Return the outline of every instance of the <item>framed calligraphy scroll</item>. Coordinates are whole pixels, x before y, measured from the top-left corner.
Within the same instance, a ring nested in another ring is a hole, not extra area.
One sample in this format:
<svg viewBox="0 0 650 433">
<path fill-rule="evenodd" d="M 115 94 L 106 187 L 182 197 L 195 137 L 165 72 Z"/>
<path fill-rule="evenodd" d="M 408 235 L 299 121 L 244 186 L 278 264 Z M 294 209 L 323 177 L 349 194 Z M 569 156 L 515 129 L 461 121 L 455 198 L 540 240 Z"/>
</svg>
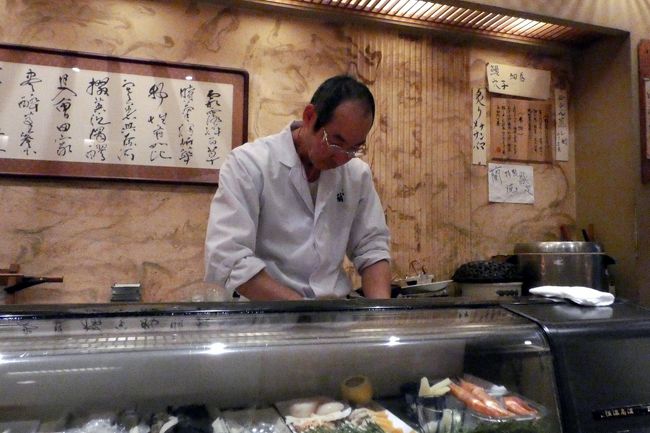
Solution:
<svg viewBox="0 0 650 433">
<path fill-rule="evenodd" d="M 0 173 L 6 174 L 184 182 L 216 184 L 219 168 L 230 149 L 247 141 L 248 77 L 247 71 L 189 64 L 177 64 L 14 46 L 0 45 Z"/>
</svg>

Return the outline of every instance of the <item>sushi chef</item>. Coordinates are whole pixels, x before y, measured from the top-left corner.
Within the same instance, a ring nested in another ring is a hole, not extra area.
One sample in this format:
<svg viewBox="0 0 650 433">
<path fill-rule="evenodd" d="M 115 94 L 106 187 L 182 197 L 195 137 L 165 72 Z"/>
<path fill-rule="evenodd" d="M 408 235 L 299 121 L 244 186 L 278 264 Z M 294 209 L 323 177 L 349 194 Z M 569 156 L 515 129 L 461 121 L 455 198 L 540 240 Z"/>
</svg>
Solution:
<svg viewBox="0 0 650 433">
<path fill-rule="evenodd" d="M 329 78 L 318 87 L 311 100 L 302 110 L 302 121 L 294 121 L 277 134 L 258 139 L 233 149 L 220 169 L 219 184 L 211 204 L 205 244 L 205 281 L 219 283 L 229 293 L 235 292 L 250 300 L 290 300 L 340 298 L 348 295 L 352 289 L 351 282 L 342 267 L 344 256 L 348 256 L 361 276 L 363 295 L 368 298 L 390 298 L 389 233 L 369 166 L 358 157 L 365 153 L 367 137 L 374 120 L 375 108 L 374 98 L 367 86 L 350 76 L 342 75 Z"/>
</svg>

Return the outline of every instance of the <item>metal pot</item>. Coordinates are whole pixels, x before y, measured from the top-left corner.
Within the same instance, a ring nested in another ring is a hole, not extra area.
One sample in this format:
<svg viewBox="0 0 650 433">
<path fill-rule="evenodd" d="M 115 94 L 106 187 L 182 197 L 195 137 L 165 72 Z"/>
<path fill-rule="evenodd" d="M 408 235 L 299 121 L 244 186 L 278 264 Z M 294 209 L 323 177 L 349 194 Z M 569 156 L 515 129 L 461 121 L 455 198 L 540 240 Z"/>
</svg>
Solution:
<svg viewBox="0 0 650 433">
<path fill-rule="evenodd" d="M 522 291 L 527 294 L 528 289 L 544 285 L 571 286 L 583 286 L 603 291 L 608 291 L 609 285 L 607 266 L 615 263 L 614 259 L 603 252 L 602 247 L 594 242 L 535 242 L 516 244 L 514 251 L 519 270 L 523 278 Z"/>
</svg>

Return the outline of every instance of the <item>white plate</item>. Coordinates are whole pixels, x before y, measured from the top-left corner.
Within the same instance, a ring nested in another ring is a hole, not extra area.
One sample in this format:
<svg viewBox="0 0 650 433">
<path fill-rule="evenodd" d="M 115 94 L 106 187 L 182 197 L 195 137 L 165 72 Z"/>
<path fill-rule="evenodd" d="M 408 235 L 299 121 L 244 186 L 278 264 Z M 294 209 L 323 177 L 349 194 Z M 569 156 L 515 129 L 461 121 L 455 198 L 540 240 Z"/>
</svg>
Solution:
<svg viewBox="0 0 650 433">
<path fill-rule="evenodd" d="M 444 280 L 446 281 L 441 281 L 429 283 L 405 286 L 400 289 L 403 291 L 411 291 L 420 292 L 424 291 L 433 292 L 439 291 L 444 289 L 454 280 Z"/>
</svg>

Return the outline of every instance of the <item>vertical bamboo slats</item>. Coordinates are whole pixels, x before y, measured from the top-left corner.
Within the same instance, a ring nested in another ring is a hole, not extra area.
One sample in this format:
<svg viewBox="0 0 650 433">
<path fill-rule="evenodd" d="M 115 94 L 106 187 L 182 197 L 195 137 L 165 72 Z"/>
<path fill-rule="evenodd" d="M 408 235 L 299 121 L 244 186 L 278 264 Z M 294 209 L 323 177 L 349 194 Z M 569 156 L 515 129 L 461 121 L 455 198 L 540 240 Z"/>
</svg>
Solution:
<svg viewBox="0 0 650 433">
<path fill-rule="evenodd" d="M 358 48 L 357 65 L 359 76 L 367 80 L 375 96 L 377 104 L 376 122 L 369 139 L 369 153 L 366 159 L 372 167 L 376 185 L 382 200 L 392 235 L 393 268 L 398 275 L 413 274 L 422 266 L 439 280 L 449 278 L 458 265 L 470 258 L 470 191 L 469 164 L 471 108 L 469 104 L 469 55 L 466 48 L 442 44 L 429 38 L 405 38 L 396 33 L 369 32 L 365 30 L 351 30 L 353 42 Z M 377 64 L 366 61 L 363 53 L 381 52 L 381 61 Z M 418 262 L 417 268 L 410 267 L 411 262 Z"/>
</svg>

